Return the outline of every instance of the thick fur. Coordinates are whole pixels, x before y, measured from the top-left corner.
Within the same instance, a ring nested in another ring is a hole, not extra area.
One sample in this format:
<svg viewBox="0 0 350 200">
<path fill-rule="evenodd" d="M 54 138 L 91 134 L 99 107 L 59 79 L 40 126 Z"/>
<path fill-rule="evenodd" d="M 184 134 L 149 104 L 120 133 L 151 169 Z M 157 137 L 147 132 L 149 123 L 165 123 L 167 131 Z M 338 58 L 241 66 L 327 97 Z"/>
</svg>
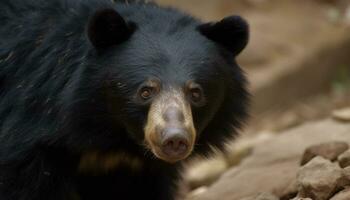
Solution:
<svg viewBox="0 0 350 200">
<path fill-rule="evenodd" d="M 189 79 L 197 79 L 206 91 L 207 107 L 193 109 L 194 122 L 198 132 L 198 140 L 193 154 L 207 154 L 212 147 L 222 148 L 226 140 L 233 137 L 246 116 L 247 99 L 246 80 L 235 60 L 231 49 L 216 43 L 213 38 L 208 38 L 197 29 L 202 23 L 195 19 L 175 10 L 137 1 L 125 3 L 121 1 L 113 2 L 108 0 L 0 0 L 0 188 L 0 200 L 72 200 L 79 195 L 81 200 L 111 199 L 132 200 L 137 199 L 170 200 L 174 199 L 181 168 L 181 164 L 169 164 L 155 158 L 143 146 L 143 128 L 147 119 L 147 107 L 133 103 L 132 98 L 139 85 L 150 76 L 155 76 L 167 84 L 173 84 Z M 87 33 L 87 26 L 92 16 L 100 9 L 116 9 L 126 21 L 135 23 L 136 27 L 133 35 L 102 53 L 96 50 Z M 91 151 L 106 152 L 122 152 L 139 160 L 142 164 L 141 169 L 132 169 L 124 162 L 115 170 L 102 174 L 78 173 L 81 156 Z"/>
</svg>

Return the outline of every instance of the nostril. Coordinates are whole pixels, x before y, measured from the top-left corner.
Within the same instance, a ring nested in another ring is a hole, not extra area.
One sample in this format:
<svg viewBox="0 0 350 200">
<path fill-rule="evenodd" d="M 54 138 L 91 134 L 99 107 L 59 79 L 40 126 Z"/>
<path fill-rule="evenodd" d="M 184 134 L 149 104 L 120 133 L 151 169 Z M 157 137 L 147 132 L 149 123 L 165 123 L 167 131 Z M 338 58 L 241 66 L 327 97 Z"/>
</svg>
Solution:
<svg viewBox="0 0 350 200">
<path fill-rule="evenodd" d="M 176 131 L 169 129 L 167 131 L 163 133 L 163 139 L 162 146 L 163 152 L 170 156 L 181 156 L 187 153 L 187 152 L 189 148 L 189 139 L 185 131 Z M 177 129 L 180 130 L 182 129 Z"/>
<path fill-rule="evenodd" d="M 171 145 L 178 145 L 178 143 L 187 143 L 188 137 L 187 131 L 185 129 L 181 128 L 178 128 L 171 127 L 164 129 L 161 135 L 162 135 L 162 144 L 169 143 L 169 141 Z"/>
<path fill-rule="evenodd" d="M 175 147 L 174 141 L 172 140 L 171 140 L 166 143 L 165 144 L 165 145 L 170 147 L 173 148 Z"/>
<path fill-rule="evenodd" d="M 181 138 L 171 138 L 167 141 L 166 141 L 164 145 L 169 147 L 173 149 L 174 150 L 182 149 L 187 147 L 188 144 L 186 140 Z"/>
<path fill-rule="evenodd" d="M 178 151 L 187 151 L 188 147 L 188 143 L 185 141 L 181 141 L 178 143 L 178 147 L 176 147 L 180 150 Z"/>
</svg>

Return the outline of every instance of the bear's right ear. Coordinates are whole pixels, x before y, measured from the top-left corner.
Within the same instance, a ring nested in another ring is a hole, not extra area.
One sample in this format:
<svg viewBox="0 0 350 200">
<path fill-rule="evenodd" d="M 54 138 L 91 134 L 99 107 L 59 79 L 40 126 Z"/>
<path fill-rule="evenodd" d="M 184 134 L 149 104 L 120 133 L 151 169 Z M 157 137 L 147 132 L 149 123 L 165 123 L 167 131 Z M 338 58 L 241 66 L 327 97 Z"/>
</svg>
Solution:
<svg viewBox="0 0 350 200">
<path fill-rule="evenodd" d="M 249 38 L 249 28 L 248 24 L 244 19 L 239 16 L 230 16 L 225 18 L 218 22 L 205 23 L 197 27 L 200 33 L 205 36 L 209 39 L 213 41 L 218 43 L 230 51 L 235 55 L 238 55 L 246 46 L 248 42 Z"/>
<path fill-rule="evenodd" d="M 89 39 L 93 45 L 97 50 L 101 50 L 121 43 L 127 40 L 133 33 L 135 29 L 135 24 L 126 22 L 123 18 L 118 12 L 113 9 L 104 9 L 102 10 L 96 11 L 94 15 L 90 18 L 87 29 L 87 34 Z"/>
</svg>

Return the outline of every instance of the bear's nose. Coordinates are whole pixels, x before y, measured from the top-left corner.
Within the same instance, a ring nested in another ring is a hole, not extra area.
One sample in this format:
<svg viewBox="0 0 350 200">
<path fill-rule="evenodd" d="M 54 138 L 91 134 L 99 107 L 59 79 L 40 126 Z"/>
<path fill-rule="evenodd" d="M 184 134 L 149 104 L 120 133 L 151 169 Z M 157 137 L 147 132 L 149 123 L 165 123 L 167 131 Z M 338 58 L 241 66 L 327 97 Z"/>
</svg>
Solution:
<svg viewBox="0 0 350 200">
<path fill-rule="evenodd" d="M 182 128 L 167 128 L 163 131 L 162 136 L 163 136 L 161 144 L 162 144 L 162 149 L 163 153 L 170 157 L 177 158 L 185 157 L 188 154 L 190 139 L 186 130 Z"/>
</svg>

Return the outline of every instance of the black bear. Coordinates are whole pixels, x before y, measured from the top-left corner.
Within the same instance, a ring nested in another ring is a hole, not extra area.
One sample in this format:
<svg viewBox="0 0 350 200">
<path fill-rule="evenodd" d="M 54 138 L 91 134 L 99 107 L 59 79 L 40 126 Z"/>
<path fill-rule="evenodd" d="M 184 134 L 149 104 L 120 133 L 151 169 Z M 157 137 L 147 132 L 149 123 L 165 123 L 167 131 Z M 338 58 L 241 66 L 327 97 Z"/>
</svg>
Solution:
<svg viewBox="0 0 350 200">
<path fill-rule="evenodd" d="M 248 41 L 248 24 L 239 16 L 229 16 L 217 22 L 205 23 L 172 8 L 163 8 L 153 3 L 138 1 L 80 0 L 0 0 L 0 196 L 1 200 L 137 200 L 141 199 L 160 200 L 175 200 L 183 161 L 191 155 L 207 155 L 213 148 L 222 149 L 226 140 L 232 138 L 247 116 L 248 93 L 246 87 L 246 79 L 235 58 L 245 47 Z"/>
</svg>

